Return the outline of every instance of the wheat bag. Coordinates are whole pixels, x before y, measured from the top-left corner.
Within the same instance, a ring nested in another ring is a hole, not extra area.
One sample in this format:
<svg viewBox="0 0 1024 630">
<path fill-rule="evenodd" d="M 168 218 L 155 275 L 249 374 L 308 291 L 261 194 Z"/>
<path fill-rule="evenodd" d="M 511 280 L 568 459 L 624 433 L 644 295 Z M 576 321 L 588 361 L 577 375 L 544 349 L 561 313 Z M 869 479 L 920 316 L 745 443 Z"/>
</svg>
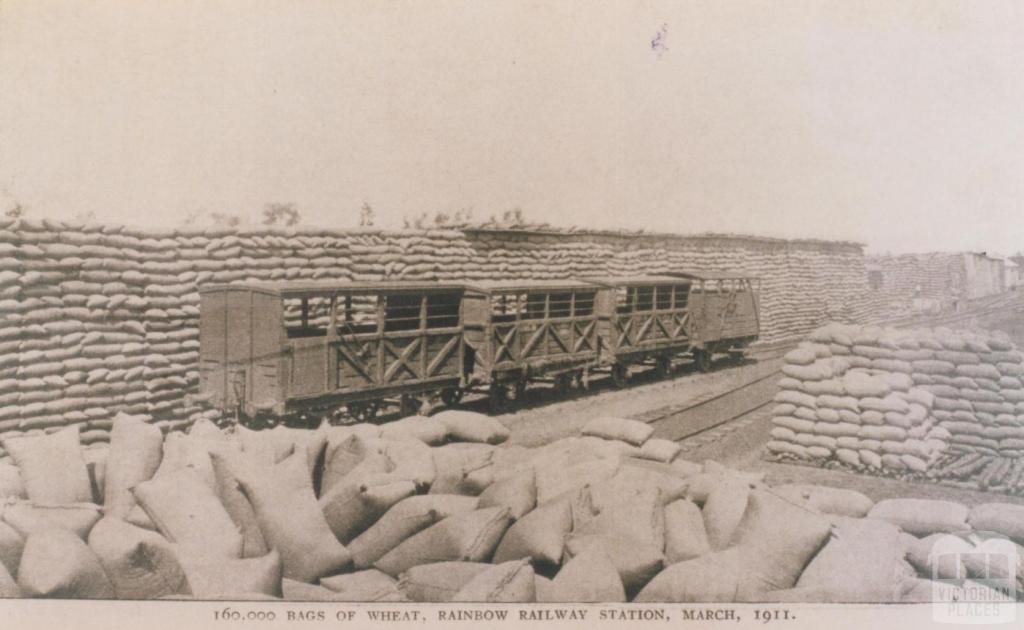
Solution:
<svg viewBox="0 0 1024 630">
<path fill-rule="evenodd" d="M 561 500 L 550 502 L 536 508 L 514 523 L 503 536 L 494 553 L 494 562 L 503 562 L 523 558 L 529 558 L 539 564 L 558 565 L 562 559 L 566 535 L 571 531 L 573 525 L 572 506 L 571 499 L 567 497 Z"/>
<path fill-rule="evenodd" d="M 617 569 L 610 559 L 596 546 L 574 557 L 561 568 L 544 593 L 544 601 L 559 603 L 621 603 L 626 601 L 626 593 Z"/>
<path fill-rule="evenodd" d="M 471 496 L 479 495 L 483 488 L 478 476 L 483 475 L 487 484 L 487 477 L 493 478 L 493 446 L 486 444 L 449 444 L 431 449 L 435 468 L 435 477 L 429 491 L 435 494 L 461 494 Z"/>
<path fill-rule="evenodd" d="M 405 438 L 403 439 L 390 439 L 382 440 L 384 454 L 392 463 L 394 467 L 390 472 L 395 476 L 413 481 L 418 492 L 425 492 L 432 486 L 437 474 L 432 449 L 422 442 L 414 439 Z"/>
<path fill-rule="evenodd" d="M 107 457 L 104 485 L 104 515 L 125 518 L 136 502 L 131 491 L 132 487 L 151 478 L 159 467 L 163 454 L 163 435 L 158 427 L 147 423 L 138 417 L 120 413 L 113 420 L 109 453 Z"/>
<path fill-rule="evenodd" d="M 176 546 L 177 557 L 185 573 L 191 590 L 196 599 L 206 599 L 215 600 L 252 599 L 254 595 L 276 597 L 281 596 L 282 564 L 280 556 L 275 549 L 262 557 L 238 559 L 213 558 L 197 552 L 194 548 L 184 548 Z"/>
<path fill-rule="evenodd" d="M 0 462 L 0 500 L 7 498 L 28 498 L 24 484 L 21 478 L 21 473 L 17 466 L 6 462 Z"/>
<path fill-rule="evenodd" d="M 18 572 L 17 583 L 24 596 L 37 597 L 79 599 L 107 599 L 115 597 L 115 590 L 99 559 L 80 537 L 67 530 L 56 528 L 48 528 L 27 537 Z"/>
<path fill-rule="evenodd" d="M 336 593 L 335 601 L 360 602 L 399 602 L 407 600 L 398 587 L 398 582 L 393 578 L 382 572 L 375 569 L 371 569 L 321 578 L 320 584 Z"/>
<path fill-rule="evenodd" d="M 739 579 L 743 569 L 743 563 L 738 550 L 734 548 L 709 554 L 690 560 L 671 565 L 656 575 L 632 601 L 636 603 L 691 603 L 736 602 L 739 588 Z"/>
<path fill-rule="evenodd" d="M 485 562 L 490 559 L 499 541 L 511 523 L 511 516 L 507 508 L 494 508 L 476 509 L 472 512 L 451 516 L 405 540 L 377 561 L 374 567 L 392 576 L 396 576 L 414 566 L 445 561 Z"/>
<path fill-rule="evenodd" d="M 1020 544 L 1024 544 L 1024 506 L 1005 503 L 987 503 L 972 507 L 967 519 L 970 526 L 979 531 L 983 530 L 996 532 L 1005 536 Z"/>
<path fill-rule="evenodd" d="M 515 560 L 493 565 L 471 578 L 452 598 L 451 602 L 508 603 L 529 603 L 535 601 L 535 574 L 528 560 Z"/>
<path fill-rule="evenodd" d="M 172 545 L 162 536 L 154 532 L 133 526 L 115 517 L 107 516 L 99 521 L 89 534 L 88 544 L 100 561 L 113 586 L 117 599 L 153 599 L 174 594 L 191 594 L 190 587 Z"/>
<path fill-rule="evenodd" d="M 263 557 L 269 550 L 261 532 L 256 514 L 249 501 L 239 487 L 238 480 L 239 476 L 244 476 L 244 467 L 254 465 L 243 452 L 213 452 L 211 456 L 217 487 L 217 495 L 228 514 L 239 530 L 242 538 L 241 558 Z"/>
<path fill-rule="evenodd" d="M 317 503 L 308 471 L 306 454 L 298 452 L 268 470 L 246 470 L 238 481 L 242 490 L 254 508 L 263 537 L 269 547 L 279 553 L 283 568 L 283 575 L 292 579 L 313 583 L 322 576 L 335 574 L 351 563 L 351 556 L 342 544 L 337 541 Z"/>
<path fill-rule="evenodd" d="M 413 495 L 416 489 L 414 482 L 397 477 L 391 473 L 375 473 L 362 475 L 352 473 L 336 484 L 317 501 L 329 527 L 339 541 L 345 545 L 373 524 L 393 506 L 400 501 Z"/>
<path fill-rule="evenodd" d="M 733 533 L 731 542 L 743 558 L 744 568 L 739 585 L 741 595 L 792 588 L 807 564 L 828 539 L 832 523 L 818 512 L 787 500 L 768 490 L 752 490 L 743 517 Z"/>
<path fill-rule="evenodd" d="M 628 597 L 633 596 L 664 567 L 664 556 L 663 552 L 649 545 L 638 544 L 636 540 L 628 537 L 619 532 L 615 532 L 608 534 L 571 534 L 565 538 L 565 552 L 569 560 L 587 551 L 594 551 L 604 554 L 612 563 L 619 575 Z"/>
<path fill-rule="evenodd" d="M 489 563 L 457 561 L 436 562 L 411 567 L 401 575 L 397 587 L 410 601 L 430 603 L 448 602 L 468 583 L 476 576 L 492 567 Z"/>
<path fill-rule="evenodd" d="M 345 437 L 337 440 L 337 434 L 333 434 L 327 443 L 323 472 L 321 477 L 320 494 L 322 495 L 328 492 L 347 475 L 358 467 L 359 471 L 385 473 L 393 469 L 393 463 L 383 454 L 383 444 L 380 440 L 364 438 L 358 435 L 341 434 Z"/>
<path fill-rule="evenodd" d="M 242 537 L 231 518 L 212 489 L 191 468 L 183 468 L 176 471 L 157 476 L 136 486 L 132 490 L 139 504 L 156 526 L 159 532 L 172 542 L 199 550 L 212 557 L 229 558 L 239 558 L 242 550 Z"/>
<path fill-rule="evenodd" d="M 48 435 L 0 439 L 0 445 L 12 458 L 18 467 L 28 498 L 34 501 L 53 504 L 87 502 L 92 500 L 92 491 L 87 467 L 80 445 L 78 425 L 74 425 Z"/>
<path fill-rule="evenodd" d="M 496 481 L 481 493 L 478 498 L 478 507 L 482 508 L 493 507 L 504 507 L 508 508 L 513 519 L 519 519 L 533 509 L 536 504 L 536 486 L 534 472 L 531 468 Z"/>
<path fill-rule="evenodd" d="M 500 444 L 509 438 L 510 432 L 505 426 L 495 419 L 480 413 L 458 410 L 444 410 L 432 417 L 445 425 L 450 439 L 459 441 L 492 444 Z"/>
<path fill-rule="evenodd" d="M 896 525 L 906 532 L 919 537 L 923 537 L 935 533 L 952 533 L 970 529 L 967 519 L 969 514 L 968 508 L 961 504 L 949 501 L 925 499 L 900 498 L 883 500 L 875 504 L 868 514 L 869 518 L 885 520 Z"/>
<path fill-rule="evenodd" d="M 727 547 L 746 510 L 749 496 L 751 490 L 748 483 L 740 479 L 729 476 L 722 476 L 720 484 L 709 492 L 703 506 L 702 512 L 709 543 L 714 550 L 720 550 Z"/>
<path fill-rule="evenodd" d="M 376 522 L 347 545 L 355 567 L 361 569 L 369 569 L 377 560 L 406 539 L 449 516 L 470 512 L 477 508 L 478 501 L 476 497 L 457 495 L 429 494 L 408 497 L 400 501 L 392 507 Z"/>
<path fill-rule="evenodd" d="M 801 503 L 807 507 L 823 513 L 851 517 L 865 517 L 875 503 L 865 495 L 854 490 L 807 484 L 785 484 L 772 487 L 772 492 L 789 500 L 796 503 Z"/>
<path fill-rule="evenodd" d="M 822 601 L 834 603 L 873 603 L 900 601 L 904 581 L 915 576 L 913 569 L 904 558 L 905 554 L 898 527 L 885 521 L 873 518 L 852 519 L 839 518 L 827 543 L 809 563 L 797 581 L 796 586 L 818 591 Z"/>
<path fill-rule="evenodd" d="M 25 543 L 25 537 L 12 527 L 6 523 L 0 521 L 0 565 L 3 565 L 11 575 L 16 577 L 18 568 Z"/>
<path fill-rule="evenodd" d="M 446 425 L 435 417 L 412 416 L 384 424 L 380 430 L 380 437 L 387 439 L 408 438 L 416 439 L 431 446 L 443 444 L 448 436 L 448 430 Z"/>
<path fill-rule="evenodd" d="M 50 528 L 58 528 L 70 531 L 85 541 L 91 529 L 101 517 L 100 508 L 92 503 L 82 503 L 55 505 L 37 503 L 30 501 L 17 501 L 0 507 L 3 517 L 3 521 L 15 529 L 23 538 L 35 532 Z"/>
<path fill-rule="evenodd" d="M 664 508 L 665 530 L 665 555 L 667 564 L 673 564 L 695 558 L 711 552 L 703 518 L 700 508 L 688 500 L 680 499 L 669 504 Z"/>
<path fill-rule="evenodd" d="M 619 440 L 637 446 L 643 445 L 654 431 L 654 427 L 641 421 L 611 417 L 599 417 L 591 420 L 581 429 L 581 434 L 598 437 L 610 440 Z"/>
<path fill-rule="evenodd" d="M 22 597 L 21 591 L 12 575 L 4 565 L 0 564 L 0 599 L 11 598 L 18 598 Z"/>
</svg>

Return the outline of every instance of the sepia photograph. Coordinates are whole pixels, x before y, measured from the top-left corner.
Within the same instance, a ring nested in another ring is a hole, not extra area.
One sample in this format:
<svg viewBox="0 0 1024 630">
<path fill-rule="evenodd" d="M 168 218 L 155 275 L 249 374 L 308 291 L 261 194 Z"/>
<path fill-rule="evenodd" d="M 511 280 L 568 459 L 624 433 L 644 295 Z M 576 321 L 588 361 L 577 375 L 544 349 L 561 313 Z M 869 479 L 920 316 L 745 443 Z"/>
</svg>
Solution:
<svg viewBox="0 0 1024 630">
<path fill-rule="evenodd" d="M 1024 620 L 1024 144 L 1024 4 L 1013 0 L 624 0 L 619 2 L 410 0 L 0 0 L 0 626 L 14 628 L 446 628 L 849 627 L 910 627 L 1013 624 Z"/>
</svg>

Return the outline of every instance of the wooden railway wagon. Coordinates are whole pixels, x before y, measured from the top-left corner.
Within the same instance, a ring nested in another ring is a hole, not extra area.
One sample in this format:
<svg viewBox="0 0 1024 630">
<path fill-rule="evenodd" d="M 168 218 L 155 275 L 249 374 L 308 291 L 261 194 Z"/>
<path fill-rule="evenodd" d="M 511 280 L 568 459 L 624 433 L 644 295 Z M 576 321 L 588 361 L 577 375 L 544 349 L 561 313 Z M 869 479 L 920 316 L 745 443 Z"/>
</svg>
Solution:
<svg viewBox="0 0 1024 630">
<path fill-rule="evenodd" d="M 610 366 L 613 381 L 618 388 L 626 386 L 629 365 L 653 362 L 659 374 L 666 377 L 670 371 L 672 357 L 691 350 L 693 334 L 689 305 L 690 279 L 671 276 L 605 277 L 593 280 L 601 286 L 596 303 L 599 336 L 601 341 L 601 365 Z"/>
<path fill-rule="evenodd" d="M 742 275 L 723 272 L 678 272 L 659 276 L 619 277 L 594 279 L 604 287 L 597 297 L 598 328 L 601 341 L 601 365 L 610 366 L 613 382 L 620 387 L 626 386 L 629 365 L 653 363 L 658 374 L 665 377 L 670 373 L 673 357 L 691 352 L 700 370 L 710 371 L 714 353 L 742 348 L 757 339 L 759 322 L 755 280 Z"/>
<path fill-rule="evenodd" d="M 597 361 L 599 352 L 595 298 L 601 287 L 589 282 L 577 280 L 550 281 L 499 281 L 478 284 L 467 288 L 463 300 L 463 320 L 468 365 L 472 366 L 474 382 L 487 382 L 492 408 L 501 409 L 509 399 L 521 397 L 529 380 L 541 377 L 552 377 L 557 389 L 568 389 L 574 381 L 581 382 L 586 378 L 586 370 Z"/>
<path fill-rule="evenodd" d="M 200 289 L 200 396 L 221 410 L 242 412 L 251 419 L 259 415 L 282 417 L 286 414 L 345 405 L 352 416 L 365 420 L 374 416 L 385 398 L 398 397 L 406 411 L 415 411 L 417 395 L 440 393 L 452 403 L 460 396 L 464 366 L 464 348 L 460 309 L 464 289 L 463 285 L 432 282 L 295 282 L 270 284 L 258 283 L 209 286 Z"/>
<path fill-rule="evenodd" d="M 711 370 L 713 356 L 717 353 L 741 350 L 757 340 L 759 335 L 759 305 L 760 279 L 742 274 L 727 272 L 683 271 L 666 274 L 691 280 L 689 307 L 692 333 L 691 340 L 694 357 L 700 370 L 707 371 Z"/>
</svg>

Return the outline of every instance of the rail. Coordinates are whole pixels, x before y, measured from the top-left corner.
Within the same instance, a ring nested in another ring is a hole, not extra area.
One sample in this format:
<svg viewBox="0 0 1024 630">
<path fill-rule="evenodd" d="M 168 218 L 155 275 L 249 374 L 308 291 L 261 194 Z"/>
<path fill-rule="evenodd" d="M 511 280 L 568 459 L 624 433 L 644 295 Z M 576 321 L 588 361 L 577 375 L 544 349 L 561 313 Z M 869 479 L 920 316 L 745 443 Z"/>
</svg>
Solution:
<svg viewBox="0 0 1024 630">
<path fill-rule="evenodd" d="M 678 430 L 673 430 L 672 423 L 683 416 L 694 412 L 713 403 L 726 401 L 733 397 L 743 399 L 748 397 L 747 391 L 781 375 L 781 367 L 768 373 L 711 396 L 686 404 L 669 406 L 634 415 L 633 418 L 656 426 L 656 434 L 668 432 L 673 440 L 680 441 L 706 432 L 744 417 L 773 403 L 770 395 L 749 403 L 736 405 L 739 410 L 708 422 L 701 422 L 691 430 L 686 430 L 683 422 L 676 422 Z M 901 326 L 922 325 L 937 326 L 1005 312 L 1024 310 L 1024 296 L 1015 294 L 1001 296 L 986 303 L 982 307 L 963 312 L 929 317 L 901 318 L 889 320 L 884 324 Z M 781 355 L 798 344 L 798 340 L 791 340 L 762 350 L 766 353 Z M 727 409 L 730 405 L 723 404 Z"/>
</svg>

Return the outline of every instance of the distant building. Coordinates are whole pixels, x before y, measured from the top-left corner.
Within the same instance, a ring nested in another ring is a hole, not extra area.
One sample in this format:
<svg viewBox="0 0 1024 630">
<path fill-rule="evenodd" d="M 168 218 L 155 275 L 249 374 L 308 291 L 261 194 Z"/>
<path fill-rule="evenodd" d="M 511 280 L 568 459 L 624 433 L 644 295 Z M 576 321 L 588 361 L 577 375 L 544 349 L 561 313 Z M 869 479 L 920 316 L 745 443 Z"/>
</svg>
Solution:
<svg viewBox="0 0 1024 630">
<path fill-rule="evenodd" d="M 1007 290 L 1011 290 L 1016 289 L 1021 286 L 1021 265 L 1012 258 L 1008 258 L 1004 260 L 1005 272 L 1005 285 Z"/>
<path fill-rule="evenodd" d="M 974 299 L 1000 293 L 1022 283 L 1021 271 L 1024 265 L 987 252 L 971 252 L 943 253 L 935 252 L 921 254 L 887 255 L 871 257 L 866 261 L 866 271 L 870 288 L 890 298 L 907 301 L 938 302 L 951 306 L 963 300 Z"/>
</svg>

